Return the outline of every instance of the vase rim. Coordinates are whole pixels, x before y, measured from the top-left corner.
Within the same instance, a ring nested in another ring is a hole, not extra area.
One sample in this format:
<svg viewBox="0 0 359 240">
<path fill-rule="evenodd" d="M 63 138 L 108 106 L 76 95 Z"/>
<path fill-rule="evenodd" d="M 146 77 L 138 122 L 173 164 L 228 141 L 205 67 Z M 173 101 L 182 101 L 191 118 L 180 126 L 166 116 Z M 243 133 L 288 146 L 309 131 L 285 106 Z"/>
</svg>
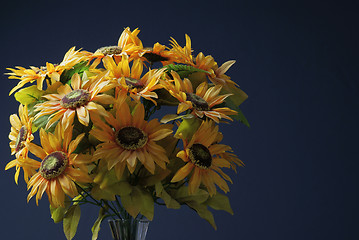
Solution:
<svg viewBox="0 0 359 240">
<path fill-rule="evenodd" d="M 109 219 L 108 222 L 113 222 L 128 221 L 132 221 L 130 220 L 141 222 L 150 222 L 150 220 L 146 219 L 120 219 L 116 218 L 118 219 Z"/>
</svg>

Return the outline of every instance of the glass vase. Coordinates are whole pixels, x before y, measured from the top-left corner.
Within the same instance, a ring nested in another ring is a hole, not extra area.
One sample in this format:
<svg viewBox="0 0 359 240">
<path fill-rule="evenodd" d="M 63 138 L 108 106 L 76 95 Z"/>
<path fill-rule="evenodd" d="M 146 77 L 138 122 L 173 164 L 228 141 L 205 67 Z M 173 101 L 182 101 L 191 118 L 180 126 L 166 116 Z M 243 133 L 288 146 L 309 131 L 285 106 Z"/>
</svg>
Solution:
<svg viewBox="0 0 359 240">
<path fill-rule="evenodd" d="M 118 219 L 114 220 L 108 220 L 112 234 L 114 240 L 145 240 L 149 224 L 150 221 L 146 219 Z"/>
</svg>

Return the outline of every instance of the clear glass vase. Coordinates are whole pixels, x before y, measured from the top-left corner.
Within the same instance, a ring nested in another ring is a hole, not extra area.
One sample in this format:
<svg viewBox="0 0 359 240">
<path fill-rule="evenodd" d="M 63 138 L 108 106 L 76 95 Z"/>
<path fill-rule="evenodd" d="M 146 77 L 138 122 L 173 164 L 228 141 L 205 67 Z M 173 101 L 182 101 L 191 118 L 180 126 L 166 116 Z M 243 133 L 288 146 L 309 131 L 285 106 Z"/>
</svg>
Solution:
<svg viewBox="0 0 359 240">
<path fill-rule="evenodd" d="M 149 224 L 150 221 L 146 219 L 118 219 L 114 220 L 108 220 L 112 234 L 114 240 L 145 240 Z"/>
</svg>

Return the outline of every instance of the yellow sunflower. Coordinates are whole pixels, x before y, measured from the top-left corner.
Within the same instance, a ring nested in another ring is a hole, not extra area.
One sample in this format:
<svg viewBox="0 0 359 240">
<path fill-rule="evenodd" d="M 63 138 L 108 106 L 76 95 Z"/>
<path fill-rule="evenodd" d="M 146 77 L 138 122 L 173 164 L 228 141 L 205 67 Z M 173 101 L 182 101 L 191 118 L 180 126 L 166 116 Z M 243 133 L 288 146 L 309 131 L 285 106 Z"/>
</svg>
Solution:
<svg viewBox="0 0 359 240">
<path fill-rule="evenodd" d="M 136 28 L 136 29 L 131 32 L 130 28 L 128 27 L 126 28 L 125 28 L 120 37 L 116 46 L 108 46 L 99 48 L 92 56 L 92 58 L 101 59 L 107 56 L 113 57 L 117 63 L 121 60 L 122 56 L 126 55 L 129 56 L 130 61 L 134 58 L 139 58 L 139 53 L 143 48 L 142 42 L 141 41 L 138 37 L 137 35 L 139 34 L 140 30 Z"/>
<path fill-rule="evenodd" d="M 105 68 L 110 71 L 109 77 L 116 81 L 119 89 L 125 89 L 134 100 L 139 101 L 141 97 L 142 97 L 155 103 L 156 104 L 155 98 L 159 98 L 154 91 L 155 90 L 163 87 L 158 83 L 165 69 L 157 69 L 149 70 L 146 74 L 141 77 L 143 70 L 143 64 L 140 59 L 136 59 L 132 62 L 132 66 L 130 69 L 129 60 L 127 57 L 123 57 L 121 61 L 117 64 L 111 57 L 105 57 L 103 60 Z"/>
<path fill-rule="evenodd" d="M 202 183 L 206 188 L 211 196 L 216 193 L 216 185 L 227 194 L 229 190 L 226 180 L 232 183 L 231 178 L 220 169 L 224 167 L 229 169 L 231 165 L 229 160 L 225 158 L 223 154 L 233 150 L 228 146 L 223 144 L 218 144 L 218 139 L 220 139 L 220 134 L 218 131 L 218 126 L 214 125 L 213 121 L 203 121 L 201 125 L 189 141 L 183 139 L 184 149 L 177 153 L 177 157 L 181 158 L 187 164 L 179 169 L 173 177 L 171 182 L 177 182 L 182 180 L 188 176 L 189 180 L 188 185 L 189 193 L 192 194 L 196 192 Z"/>
<path fill-rule="evenodd" d="M 45 128 L 48 128 L 57 121 L 62 119 L 62 121 L 65 127 L 72 124 L 76 114 L 80 123 L 87 126 L 90 118 L 89 113 L 94 111 L 106 116 L 108 114 L 102 105 L 95 103 L 95 101 L 105 104 L 113 103 L 113 97 L 105 94 L 98 94 L 108 90 L 114 87 L 110 82 L 110 80 L 106 80 L 106 73 L 98 75 L 95 79 L 89 80 L 85 72 L 81 80 L 80 76 L 76 72 L 71 79 L 71 87 L 67 84 L 60 86 L 57 90 L 58 94 L 48 94 L 41 97 L 46 98 L 48 101 L 35 105 L 35 109 L 39 112 L 35 115 L 35 119 L 45 115 L 51 115 Z"/>
<path fill-rule="evenodd" d="M 163 66 L 170 64 L 176 61 L 176 57 L 174 53 L 171 51 L 169 49 L 168 51 L 166 46 L 162 45 L 159 43 L 155 43 L 153 47 L 145 48 L 143 50 L 140 54 L 141 57 L 145 58 L 145 60 L 150 62 L 151 64 L 157 62 L 161 62 Z"/>
<path fill-rule="evenodd" d="M 174 85 L 169 81 L 163 81 L 162 83 L 165 88 L 176 98 L 180 101 L 179 106 L 178 104 L 177 114 L 187 110 L 190 110 L 192 114 L 202 119 L 205 116 L 213 120 L 218 123 L 220 119 L 224 119 L 233 120 L 227 115 L 233 115 L 237 113 L 237 112 L 227 107 L 216 107 L 216 105 L 223 103 L 226 98 L 232 94 L 219 95 L 219 94 L 223 86 L 217 85 L 209 88 L 207 82 L 203 82 L 196 88 L 196 92 L 194 92 L 190 80 L 186 78 L 182 81 L 180 77 L 176 72 L 172 71 L 171 74 L 174 80 Z"/>
<path fill-rule="evenodd" d="M 32 167 L 31 160 L 27 159 L 28 154 L 28 150 L 25 144 L 31 142 L 34 138 L 32 131 L 32 124 L 33 118 L 29 118 L 28 115 L 27 107 L 20 104 L 18 112 L 19 112 L 19 117 L 15 114 L 10 115 L 10 122 L 12 126 L 11 131 L 9 135 L 11 152 L 12 155 L 15 155 L 16 159 L 12 160 L 5 166 L 5 171 L 15 166 L 16 170 L 14 178 L 17 185 L 18 181 L 19 174 L 21 169 L 23 169 L 25 182 L 28 182 L 29 178 L 36 172 L 36 168 Z"/>
<path fill-rule="evenodd" d="M 23 156 L 27 156 L 27 151 L 28 151 L 25 145 L 25 142 L 31 142 L 34 138 L 33 134 L 32 133 L 32 126 L 33 118 L 29 118 L 28 113 L 27 106 L 25 105 L 20 104 L 18 109 L 19 117 L 15 114 L 10 115 L 10 122 L 12 126 L 11 131 L 9 135 L 11 152 L 12 155 L 16 154 L 16 157 Z"/>
<path fill-rule="evenodd" d="M 22 87 L 27 83 L 31 83 L 36 81 L 38 89 L 41 90 L 43 89 L 44 80 L 47 79 L 47 84 L 50 85 L 60 80 L 60 76 L 63 71 L 70 69 L 75 65 L 80 62 L 84 61 L 89 60 L 90 55 L 88 52 L 84 51 L 75 50 L 75 47 L 72 47 L 65 55 L 61 63 L 59 64 L 52 64 L 47 62 L 45 67 L 39 67 L 41 68 L 30 66 L 30 70 L 22 67 L 15 67 L 18 69 L 6 68 L 13 72 L 5 74 L 9 75 L 9 79 L 18 79 L 21 81 L 10 91 L 9 96 L 14 92 Z"/>
<path fill-rule="evenodd" d="M 138 159 L 147 170 L 153 174 L 155 170 L 155 163 L 165 170 L 168 159 L 165 149 L 158 145 L 156 142 L 164 138 L 172 133 L 172 125 L 168 124 L 160 124 L 156 118 L 148 122 L 144 120 L 144 116 L 145 112 L 142 104 L 138 103 L 131 114 L 130 109 L 126 101 L 121 101 L 124 103 L 118 107 L 114 117 L 110 114 L 104 117 L 108 125 L 98 117 L 92 119 L 95 127 L 89 133 L 102 142 L 98 147 L 93 156 L 94 160 L 102 159 L 107 162 L 107 166 L 109 170 L 115 167 L 116 176 L 120 179 L 126 167 L 126 165 L 131 174 L 134 172 Z"/>
<path fill-rule="evenodd" d="M 33 143 L 27 143 L 29 151 L 42 160 L 41 162 L 35 161 L 38 164 L 33 164 L 40 170 L 32 176 L 28 183 L 28 189 L 32 188 L 26 200 L 29 201 L 36 193 L 36 204 L 38 204 L 38 200 L 42 198 L 45 191 L 52 207 L 64 207 L 65 194 L 73 198 L 78 195 L 78 191 L 74 182 L 84 183 L 88 183 L 92 181 L 87 172 L 81 170 L 79 165 L 76 161 L 77 154 L 73 153 L 86 133 L 79 134 L 75 139 L 71 141 L 72 137 L 72 125 L 65 129 L 64 129 L 61 123 L 56 125 L 54 134 L 50 133 L 46 133 L 44 129 L 40 130 L 41 147 Z"/>
<path fill-rule="evenodd" d="M 183 47 L 181 47 L 175 39 L 171 37 L 170 42 L 171 47 L 173 47 L 169 50 L 172 52 L 176 59 L 176 62 L 179 63 L 188 64 L 193 65 L 193 58 L 192 54 L 191 41 L 190 37 L 186 34 L 185 36 L 186 40 L 186 45 Z"/>
</svg>

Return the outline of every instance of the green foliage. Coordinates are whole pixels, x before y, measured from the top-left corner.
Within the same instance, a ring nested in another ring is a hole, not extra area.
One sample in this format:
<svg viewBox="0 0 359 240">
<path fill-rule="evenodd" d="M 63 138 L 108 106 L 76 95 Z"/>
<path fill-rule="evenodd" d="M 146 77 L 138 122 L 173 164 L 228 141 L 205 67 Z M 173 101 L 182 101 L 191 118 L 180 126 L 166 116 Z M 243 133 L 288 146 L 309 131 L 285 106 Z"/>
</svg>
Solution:
<svg viewBox="0 0 359 240">
<path fill-rule="evenodd" d="M 68 70 L 66 70 L 61 74 L 60 78 L 60 82 L 64 84 L 69 83 L 73 74 L 78 73 L 81 77 L 83 73 L 83 72 L 89 70 L 88 61 L 84 61 L 77 64 L 72 68 Z"/>
<path fill-rule="evenodd" d="M 38 101 L 40 98 L 45 92 L 46 91 L 40 90 L 38 89 L 36 85 L 32 85 L 32 86 L 25 88 L 22 89 L 15 93 L 15 99 L 19 102 L 24 105 L 27 105 Z"/>
<path fill-rule="evenodd" d="M 233 211 L 230 205 L 229 198 L 225 195 L 217 192 L 214 196 L 210 197 L 206 202 L 206 204 L 215 210 L 222 210 L 227 212 L 233 215 Z"/>
<path fill-rule="evenodd" d="M 190 201 L 186 203 L 189 207 L 195 210 L 200 217 L 204 219 L 211 224 L 212 227 L 216 230 L 217 228 L 212 212 L 208 210 L 207 206 L 204 204 L 199 203 L 194 201 Z"/>
<path fill-rule="evenodd" d="M 167 208 L 178 209 L 179 209 L 181 205 L 173 198 L 167 193 L 163 186 L 161 182 L 157 182 L 155 186 L 156 196 L 162 199 L 166 205 Z"/>
<path fill-rule="evenodd" d="M 130 194 L 132 190 L 132 186 L 125 180 L 118 180 L 115 173 L 114 168 L 109 171 L 107 170 L 107 166 L 102 166 L 98 171 L 94 179 L 93 187 L 91 191 L 91 193 L 92 197 L 99 201 L 103 199 L 105 200 L 114 201 L 116 200 L 116 195 L 121 196 Z"/>
<path fill-rule="evenodd" d="M 202 121 L 192 115 L 188 116 L 190 117 L 183 117 L 183 120 L 179 126 L 174 136 L 177 138 L 181 138 L 190 139 L 192 136 L 194 134 L 201 124 Z"/>
<path fill-rule="evenodd" d="M 91 229 L 93 235 L 92 236 L 92 240 L 96 240 L 98 238 L 98 234 L 100 230 L 100 226 L 102 222 L 106 217 L 106 210 L 104 208 L 100 208 L 99 215 L 94 224 L 92 228 Z"/>
<path fill-rule="evenodd" d="M 133 186 L 131 193 L 127 195 L 123 196 L 121 196 L 121 201 L 123 206 L 128 213 L 134 218 L 140 213 L 145 216 L 145 217 L 151 221 L 153 219 L 154 213 L 154 201 L 151 194 L 143 189 L 137 186 Z"/>
<path fill-rule="evenodd" d="M 210 74 L 209 72 L 201 69 L 196 68 L 192 66 L 188 65 L 176 64 L 178 65 L 172 64 L 170 64 L 163 67 L 166 68 L 166 72 L 169 73 L 172 71 L 178 72 L 176 73 L 182 78 L 186 78 L 191 74 L 197 72 L 201 72 Z"/>
<path fill-rule="evenodd" d="M 54 223 L 58 223 L 62 221 L 64 219 L 66 212 L 70 206 L 70 201 L 65 201 L 65 207 L 61 207 L 55 208 L 50 205 L 50 209 L 51 217 L 54 221 Z"/>
<path fill-rule="evenodd" d="M 228 107 L 233 110 L 237 111 L 237 114 L 235 115 L 231 115 L 231 117 L 235 120 L 239 121 L 243 124 L 248 127 L 250 127 L 250 125 L 248 121 L 241 110 L 238 105 L 237 106 L 229 96 L 228 98 L 226 98 L 224 106 Z"/>
<path fill-rule="evenodd" d="M 67 239 L 67 240 L 71 240 L 75 236 L 80 218 L 81 214 L 80 206 L 78 205 L 74 205 L 70 207 L 68 211 L 67 211 L 63 220 L 63 230 Z"/>
</svg>

